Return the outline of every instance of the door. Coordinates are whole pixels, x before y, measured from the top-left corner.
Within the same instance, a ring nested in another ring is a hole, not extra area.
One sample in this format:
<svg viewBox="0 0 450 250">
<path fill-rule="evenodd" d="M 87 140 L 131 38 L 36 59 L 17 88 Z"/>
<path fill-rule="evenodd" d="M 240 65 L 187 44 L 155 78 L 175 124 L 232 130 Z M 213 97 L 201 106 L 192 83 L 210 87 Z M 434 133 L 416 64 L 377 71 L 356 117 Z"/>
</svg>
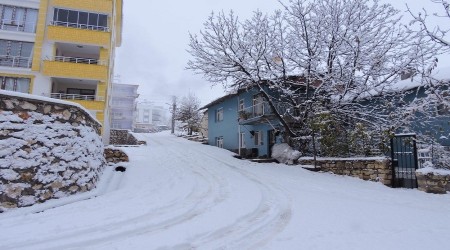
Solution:
<svg viewBox="0 0 450 250">
<path fill-rule="evenodd" d="M 416 134 L 403 134 L 401 135 L 395 135 L 395 137 L 391 139 L 391 149 L 392 163 L 393 183 L 393 187 L 413 188 L 417 188 L 417 181 L 416 177 L 415 172 L 418 166 L 417 155 L 416 138 Z"/>
<path fill-rule="evenodd" d="M 276 131 L 274 130 L 269 130 L 268 133 L 268 157 L 271 158 L 272 148 L 275 145 L 276 141 Z"/>
</svg>

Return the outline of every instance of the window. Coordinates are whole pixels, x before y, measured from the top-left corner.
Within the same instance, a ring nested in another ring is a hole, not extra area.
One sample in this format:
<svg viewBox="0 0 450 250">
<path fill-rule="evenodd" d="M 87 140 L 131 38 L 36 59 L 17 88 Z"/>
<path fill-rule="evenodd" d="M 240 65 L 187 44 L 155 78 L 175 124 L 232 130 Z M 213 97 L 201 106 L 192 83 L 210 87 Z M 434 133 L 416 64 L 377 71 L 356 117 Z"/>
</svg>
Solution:
<svg viewBox="0 0 450 250">
<path fill-rule="evenodd" d="M 31 57 L 33 49 L 34 43 L 18 41 L 6 40 L 0 40 L 0 66 L 11 67 L 31 68 Z"/>
<path fill-rule="evenodd" d="M 219 122 L 223 121 L 223 108 L 218 108 L 220 109 L 216 110 L 216 122 Z"/>
<path fill-rule="evenodd" d="M 69 10 L 55 8 L 54 11 L 53 24 L 59 26 L 73 27 L 75 28 L 95 30 L 108 31 L 108 23 L 107 25 L 108 16 L 104 14 L 84 12 L 83 11 Z"/>
<path fill-rule="evenodd" d="M 253 113 L 255 116 L 259 116 L 264 114 L 263 99 L 264 98 L 260 95 L 255 95 L 253 98 Z"/>
<path fill-rule="evenodd" d="M 222 136 L 220 137 L 216 137 L 216 146 L 220 148 L 223 148 L 223 137 Z"/>
<path fill-rule="evenodd" d="M 256 146 L 261 145 L 263 145 L 263 139 L 262 135 L 263 135 L 262 131 L 255 131 L 254 134 L 254 143 Z"/>
<path fill-rule="evenodd" d="M 24 93 L 29 93 L 30 83 L 30 78 L 26 78 L 4 77 L 0 76 L 0 89 L 19 92 Z"/>
<path fill-rule="evenodd" d="M 36 29 L 36 26 L 38 14 L 38 9 L 25 8 L 16 6 L 0 5 L 0 29 L 11 31 L 16 31 L 34 33 Z"/>
<path fill-rule="evenodd" d="M 245 139 L 245 133 L 240 133 L 239 137 L 240 135 L 239 140 L 240 148 L 246 148 Z"/>
<path fill-rule="evenodd" d="M 239 102 L 239 111 L 244 111 L 244 101 L 242 98 Z"/>
</svg>

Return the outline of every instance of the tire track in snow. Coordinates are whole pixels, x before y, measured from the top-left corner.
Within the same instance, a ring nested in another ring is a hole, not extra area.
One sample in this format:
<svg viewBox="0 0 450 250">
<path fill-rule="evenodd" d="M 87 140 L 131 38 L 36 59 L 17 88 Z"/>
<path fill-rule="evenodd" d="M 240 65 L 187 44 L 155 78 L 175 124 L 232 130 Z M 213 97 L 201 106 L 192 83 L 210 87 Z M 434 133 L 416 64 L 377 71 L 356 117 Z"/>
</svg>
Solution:
<svg viewBox="0 0 450 250">
<path fill-rule="evenodd" d="M 204 211 L 226 199 L 227 194 L 223 192 L 225 183 L 214 175 L 210 173 L 204 167 L 199 171 L 199 167 L 183 159 L 183 157 L 178 157 L 178 159 L 191 168 L 184 168 L 185 171 L 189 170 L 202 181 L 208 183 L 208 190 L 203 190 L 193 189 L 189 195 L 181 202 L 177 200 L 137 217 L 117 222 L 102 224 L 94 227 L 90 227 L 80 230 L 71 231 L 56 235 L 52 238 L 21 242 L 20 244 L 8 245 L 1 248 L 3 249 L 13 249 L 28 248 L 32 246 L 33 249 L 62 249 L 81 248 L 86 246 L 90 247 L 114 240 L 116 241 L 125 238 L 142 234 L 153 233 L 190 220 L 199 215 Z M 180 214 L 176 216 L 157 223 L 151 223 L 152 219 L 160 217 L 169 211 L 173 212 L 175 210 L 183 210 Z M 167 148 L 171 153 L 176 155 L 178 152 L 173 149 Z M 155 139 L 151 141 L 163 146 L 163 144 Z"/>
<path fill-rule="evenodd" d="M 237 219 L 238 223 L 226 227 L 220 228 L 212 232 L 189 239 L 187 242 L 171 247 L 171 249 L 259 249 L 269 242 L 276 234 L 281 232 L 290 221 L 292 213 L 291 208 L 290 199 L 282 189 L 269 182 L 267 178 L 263 180 L 246 170 L 240 168 L 227 162 L 220 158 L 207 155 L 206 156 L 239 173 L 244 176 L 259 187 L 262 195 L 262 198 L 256 209 Z"/>
</svg>

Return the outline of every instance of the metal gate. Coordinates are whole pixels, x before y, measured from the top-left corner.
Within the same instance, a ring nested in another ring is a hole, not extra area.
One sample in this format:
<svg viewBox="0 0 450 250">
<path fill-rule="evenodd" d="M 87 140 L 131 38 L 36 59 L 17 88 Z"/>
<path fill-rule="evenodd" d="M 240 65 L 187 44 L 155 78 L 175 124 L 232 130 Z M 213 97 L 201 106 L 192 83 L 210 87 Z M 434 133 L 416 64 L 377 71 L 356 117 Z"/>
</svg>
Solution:
<svg viewBox="0 0 450 250">
<path fill-rule="evenodd" d="M 415 172 L 418 167 L 418 163 L 416 141 L 416 134 L 402 134 L 400 135 L 395 135 L 395 137 L 391 139 L 391 151 L 392 163 L 393 183 L 393 187 L 417 188 L 417 182 Z"/>
</svg>

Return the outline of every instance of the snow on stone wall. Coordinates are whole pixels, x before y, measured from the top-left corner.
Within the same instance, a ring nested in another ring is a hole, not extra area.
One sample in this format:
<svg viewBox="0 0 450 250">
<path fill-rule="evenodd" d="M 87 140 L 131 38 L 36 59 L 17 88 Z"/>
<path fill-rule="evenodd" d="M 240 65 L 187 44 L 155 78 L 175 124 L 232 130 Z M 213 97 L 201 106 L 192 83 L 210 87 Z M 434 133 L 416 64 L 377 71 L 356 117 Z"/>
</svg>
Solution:
<svg viewBox="0 0 450 250">
<path fill-rule="evenodd" d="M 75 105 L 48 100 L 42 100 L 19 96 L 2 92 L 0 96 L 0 212 L 10 208 L 28 206 L 48 200 L 90 190 L 95 187 L 97 180 L 105 165 L 105 159 L 103 153 L 103 145 L 100 135 L 100 124 L 83 109 Z"/>
<path fill-rule="evenodd" d="M 139 145 L 146 144 L 145 141 L 140 141 L 137 139 L 135 137 L 130 131 L 121 129 L 111 129 L 110 132 L 110 144 L 113 145 Z"/>
<path fill-rule="evenodd" d="M 322 171 L 327 172 L 331 172 L 338 175 L 344 175 L 356 177 L 365 180 L 380 182 L 388 186 L 392 186 L 392 173 L 390 160 L 388 158 L 380 157 L 364 157 L 360 158 L 317 158 L 316 163 L 318 168 Z M 309 165 L 314 165 L 314 160 L 310 157 L 303 157 L 298 160 L 300 164 Z"/>
</svg>

